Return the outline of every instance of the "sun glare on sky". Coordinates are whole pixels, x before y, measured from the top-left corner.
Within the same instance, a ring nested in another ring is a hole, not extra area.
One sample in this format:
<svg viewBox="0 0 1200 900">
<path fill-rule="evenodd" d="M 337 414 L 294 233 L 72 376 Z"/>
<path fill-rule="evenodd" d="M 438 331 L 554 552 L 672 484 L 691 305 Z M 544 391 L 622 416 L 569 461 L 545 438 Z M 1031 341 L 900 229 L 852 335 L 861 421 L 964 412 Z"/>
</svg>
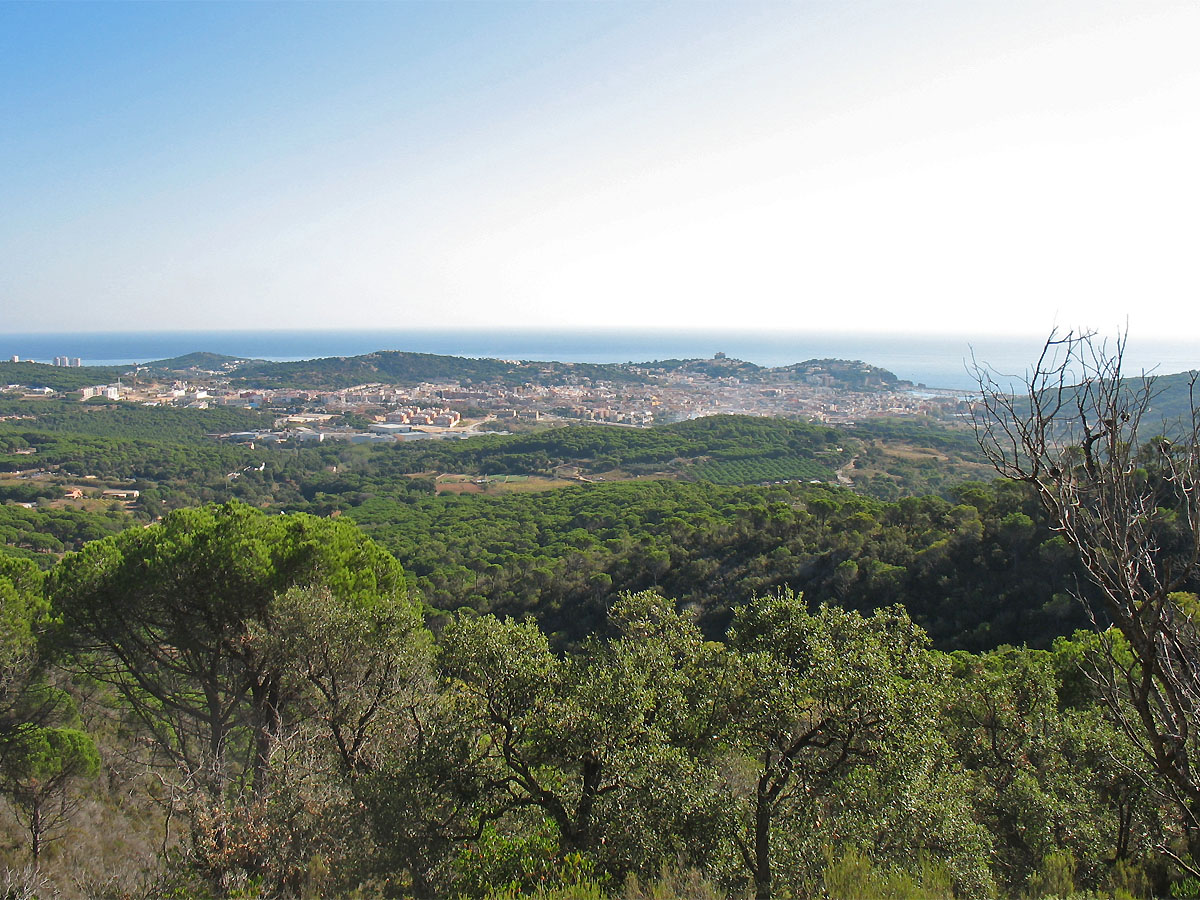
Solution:
<svg viewBox="0 0 1200 900">
<path fill-rule="evenodd" d="M 0 204 L 0 286 L 7 331 L 314 327 L 704 328 L 1042 334 L 1054 325 L 1128 326 L 1139 335 L 1200 336 L 1200 165 L 1200 4 L 1189 2 L 833 3 L 450 3 L 0 4 Z"/>
</svg>

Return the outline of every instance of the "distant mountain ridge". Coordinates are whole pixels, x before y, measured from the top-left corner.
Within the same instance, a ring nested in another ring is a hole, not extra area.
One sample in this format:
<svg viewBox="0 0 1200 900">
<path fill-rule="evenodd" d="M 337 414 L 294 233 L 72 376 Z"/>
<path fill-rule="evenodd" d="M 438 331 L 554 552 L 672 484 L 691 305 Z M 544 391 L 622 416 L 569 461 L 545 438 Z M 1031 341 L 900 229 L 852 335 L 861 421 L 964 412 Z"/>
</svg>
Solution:
<svg viewBox="0 0 1200 900">
<path fill-rule="evenodd" d="M 859 361 L 817 359 L 772 369 L 721 355 L 708 359 L 674 359 L 629 363 L 586 363 L 461 357 L 403 351 L 380 351 L 353 357 L 330 357 L 292 362 L 249 361 L 231 368 L 234 383 L 266 388 L 306 387 L 336 389 L 377 381 L 402 385 L 441 380 L 514 383 L 537 382 L 548 384 L 574 383 L 585 380 L 636 381 L 650 374 L 681 372 L 716 378 L 736 378 L 748 381 L 806 381 L 851 389 L 867 390 L 907 386 L 893 372 Z"/>
<path fill-rule="evenodd" d="M 1200 382 L 1195 371 L 1166 375 L 1151 375 L 1153 382 L 1151 401 L 1144 420 L 1148 424 L 1152 421 L 1175 423 L 1185 420 L 1189 427 L 1193 402 L 1193 393 L 1192 386 L 1195 381 L 1197 390 L 1200 391 Z M 1195 402 L 1200 402 L 1200 392 L 1194 395 Z"/>
</svg>

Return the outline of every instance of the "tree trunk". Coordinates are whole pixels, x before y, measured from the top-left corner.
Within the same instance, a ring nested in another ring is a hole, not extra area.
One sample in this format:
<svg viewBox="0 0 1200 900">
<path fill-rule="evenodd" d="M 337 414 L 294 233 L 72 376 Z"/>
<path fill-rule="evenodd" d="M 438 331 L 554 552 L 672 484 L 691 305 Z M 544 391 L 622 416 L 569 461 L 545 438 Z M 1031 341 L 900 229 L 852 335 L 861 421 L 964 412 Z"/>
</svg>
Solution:
<svg viewBox="0 0 1200 900">
<path fill-rule="evenodd" d="M 38 869 L 39 865 L 43 831 L 42 820 L 42 804 L 38 798 L 34 797 L 31 804 L 30 811 L 29 829 L 31 838 L 31 850 L 34 868 Z"/>
<path fill-rule="evenodd" d="M 436 896 L 435 892 L 427 877 L 420 861 L 409 860 L 409 872 L 411 880 L 413 897 L 417 900 L 429 900 Z"/>
<path fill-rule="evenodd" d="M 275 740 L 280 730 L 279 699 L 278 679 L 274 673 L 267 673 L 252 688 L 251 694 L 253 707 L 254 755 L 252 774 L 254 797 L 261 800 L 265 797 L 267 785 L 267 775 Z"/>
<path fill-rule="evenodd" d="M 765 774 L 758 782 L 755 804 L 754 839 L 754 858 L 755 900 L 771 900 L 772 892 L 772 877 L 770 847 L 770 832 L 772 813 L 772 803 L 767 795 L 770 785 Z"/>
</svg>

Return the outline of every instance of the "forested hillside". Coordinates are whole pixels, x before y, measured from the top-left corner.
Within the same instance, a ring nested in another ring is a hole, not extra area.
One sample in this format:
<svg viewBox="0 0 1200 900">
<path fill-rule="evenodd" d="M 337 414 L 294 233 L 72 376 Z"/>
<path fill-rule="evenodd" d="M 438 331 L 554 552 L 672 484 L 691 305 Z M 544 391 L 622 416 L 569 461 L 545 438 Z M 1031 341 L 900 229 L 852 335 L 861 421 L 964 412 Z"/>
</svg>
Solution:
<svg viewBox="0 0 1200 900">
<path fill-rule="evenodd" d="M 544 383 L 559 383 L 565 380 L 596 377 L 611 380 L 633 379 L 633 375 L 616 366 L 575 363 L 541 362 L 515 362 L 493 359 L 478 359 L 399 351 L 380 351 L 355 357 L 335 357 L 294 362 L 249 361 L 237 367 L 232 382 L 258 388 L 336 388 L 375 382 L 410 385 L 426 381 L 461 381 L 465 383 L 490 380 L 510 384 L 519 384 L 536 379 Z"/>
<path fill-rule="evenodd" d="M 771 471 L 786 472 L 789 479 L 832 481 L 835 468 L 849 463 L 853 456 L 838 443 L 849 436 L 835 429 L 798 422 L 742 416 L 715 416 L 645 429 L 617 428 L 600 425 L 577 425 L 543 430 L 528 434 L 484 436 L 465 441 L 429 441 L 375 458 L 379 466 L 390 461 L 410 472 L 531 473 L 548 474 L 561 465 L 579 466 L 585 473 L 598 474 L 617 469 L 628 475 L 677 474 L 691 479 L 729 483 L 752 483 L 772 480 Z M 738 478 L 732 466 L 757 464 L 766 477 L 749 470 Z"/>
<path fill-rule="evenodd" d="M 862 614 L 781 591 L 739 604 L 718 642 L 704 638 L 687 609 L 653 591 L 626 595 L 605 608 L 587 640 L 558 652 L 536 623 L 469 613 L 437 618 L 431 635 L 397 562 L 349 523 L 297 514 L 271 516 L 234 504 L 177 511 L 149 529 L 131 529 L 67 556 L 45 577 L 21 560 L 0 561 L 0 588 L 6 616 L 0 742 L 9 815 L 7 865 L 33 858 L 39 867 L 21 876 L 39 895 L 106 896 L 651 897 L 893 896 L 915 897 L 1042 896 L 1083 885 L 1118 897 L 1187 883 L 1156 850 L 1164 839 L 1182 845 L 1171 811 L 1128 774 L 1134 751 L 1102 715 L 1087 669 L 1108 665 L 1093 635 L 1057 640 L 1051 649 L 939 653 L 899 605 Z"/>
<path fill-rule="evenodd" d="M 643 380 L 647 374 L 693 373 L 715 378 L 736 378 L 752 381 L 805 379 L 818 372 L 840 388 L 870 390 L 898 384 L 899 379 L 889 371 L 857 361 L 820 359 L 778 368 L 770 368 L 722 356 L 712 359 L 676 359 L 606 364 L 468 358 L 399 351 L 380 351 L 353 357 L 335 357 L 291 362 L 245 361 L 234 367 L 233 383 L 262 388 L 335 388 L 375 382 L 410 386 L 424 381 L 442 381 L 557 384 L 593 380 L 626 383 Z"/>
<path fill-rule="evenodd" d="M 0 361 L 0 385 L 22 385 L 33 388 L 48 388 L 55 391 L 69 391 L 92 385 L 103 384 L 115 381 L 130 367 L 68 367 L 52 366 L 44 363 Z"/>
<path fill-rule="evenodd" d="M 0 588 L 5 614 L 0 651 L 0 788 L 4 796 L 0 861 L 38 896 L 184 897 L 647 897 L 1048 896 L 1083 887 L 1115 898 L 1189 889 L 1187 827 L 1169 801 L 1147 789 L 1136 742 L 1111 723 L 1111 700 L 1101 689 L 1123 651 L 1085 631 L 1089 576 L 1028 485 L 968 479 L 985 471 L 972 433 L 927 422 L 878 421 L 849 429 L 728 415 L 647 429 L 577 426 L 512 435 L 367 446 L 223 444 L 214 435 L 269 426 L 272 417 L 250 410 L 191 410 L 8 398 L 0 412 Z M 1186 610 L 1200 584 L 1182 581 L 1175 595 Z"/>
<path fill-rule="evenodd" d="M 1042 646 L 1086 623 L 1080 608 L 1065 596 L 1079 576 L 1064 545 L 1052 535 L 1033 497 L 1011 485 L 963 485 L 954 502 L 929 497 L 882 504 L 845 490 L 813 486 L 737 488 L 657 482 L 586 486 L 532 494 L 369 500 L 345 513 L 399 557 L 429 603 L 446 610 L 464 605 L 500 615 L 532 615 L 561 640 L 577 642 L 598 627 L 614 597 L 622 592 L 656 588 L 694 610 L 704 631 L 715 639 L 723 633 L 733 609 L 753 598 L 788 588 L 803 592 L 812 601 L 827 601 L 864 611 L 901 602 L 941 647 L 983 649 L 1007 642 Z"/>
</svg>

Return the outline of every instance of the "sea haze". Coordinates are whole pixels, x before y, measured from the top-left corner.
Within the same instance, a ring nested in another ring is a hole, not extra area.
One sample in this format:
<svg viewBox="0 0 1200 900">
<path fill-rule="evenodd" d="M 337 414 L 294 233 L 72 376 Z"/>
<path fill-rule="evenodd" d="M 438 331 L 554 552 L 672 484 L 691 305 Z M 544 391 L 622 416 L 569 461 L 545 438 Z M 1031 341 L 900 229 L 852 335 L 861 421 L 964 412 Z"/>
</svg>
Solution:
<svg viewBox="0 0 1200 900">
<path fill-rule="evenodd" d="M 173 357 L 196 351 L 280 361 L 363 354 L 379 350 L 399 350 L 470 357 L 579 362 L 634 362 L 674 358 L 710 358 L 717 352 L 765 366 L 780 366 L 815 358 L 857 359 L 890 370 L 900 378 L 937 388 L 970 390 L 975 384 L 969 370 L 972 357 L 1000 373 L 1020 376 L 1036 358 L 1043 338 L 879 334 L 686 331 L 552 331 L 468 330 L 412 331 L 388 330 L 272 331 L 233 331 L 0 334 L 0 356 L 51 362 L 56 356 L 79 357 L 86 365 L 121 365 Z M 1125 369 L 1132 374 L 1144 369 L 1167 374 L 1200 368 L 1200 348 L 1191 342 L 1129 341 Z"/>
</svg>

